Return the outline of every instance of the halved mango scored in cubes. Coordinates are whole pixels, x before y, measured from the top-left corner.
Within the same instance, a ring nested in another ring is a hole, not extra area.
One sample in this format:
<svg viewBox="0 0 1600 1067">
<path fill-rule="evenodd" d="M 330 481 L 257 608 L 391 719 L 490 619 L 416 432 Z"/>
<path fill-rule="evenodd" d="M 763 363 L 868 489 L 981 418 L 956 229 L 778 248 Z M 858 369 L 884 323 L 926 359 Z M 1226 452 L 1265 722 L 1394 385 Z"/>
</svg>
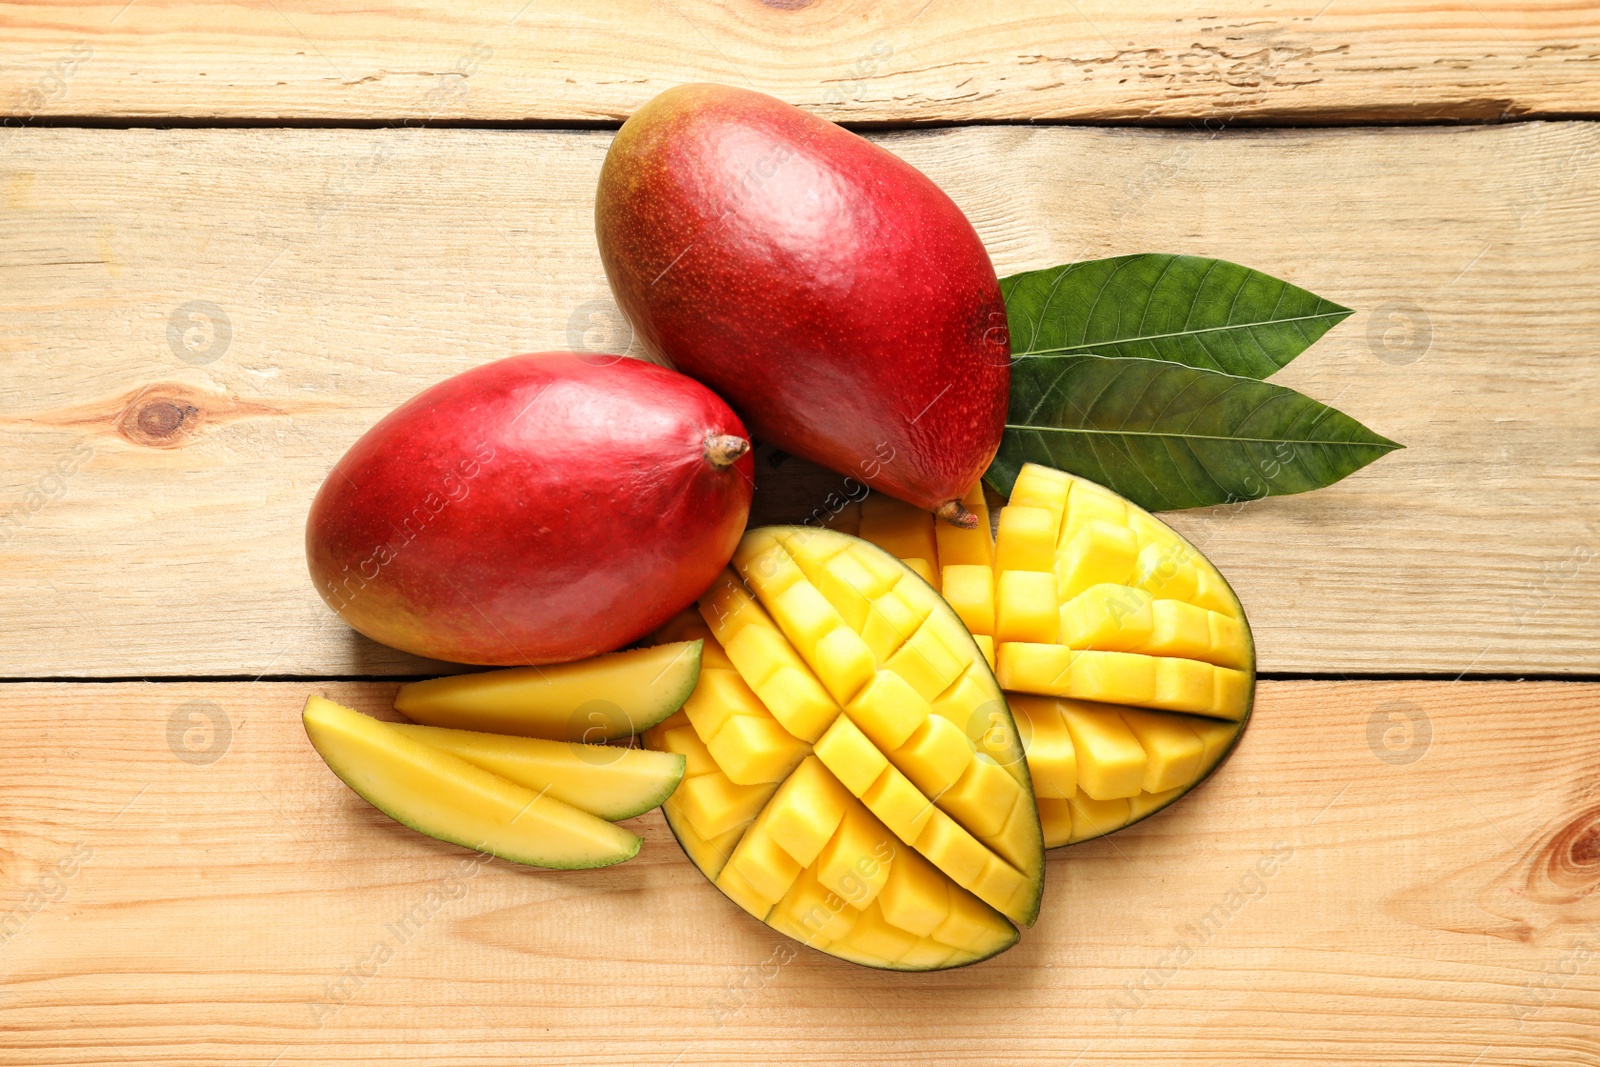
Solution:
<svg viewBox="0 0 1600 1067">
<path fill-rule="evenodd" d="M 700 639 L 704 644 L 701 680 L 681 710 L 645 734 L 646 747 L 685 757 L 685 779 L 663 807 L 668 822 L 692 861 L 736 904 L 782 933 L 841 958 L 875 967 L 925 971 L 976 962 L 1008 948 L 1038 913 L 1043 877 L 1043 838 L 1021 740 L 985 657 L 955 613 L 913 569 L 879 547 L 837 532 L 800 527 L 765 527 L 747 532 L 730 567 L 701 599 L 698 613 L 681 615 L 656 636 L 661 642 Z"/>
<path fill-rule="evenodd" d="M 615 823 L 655 808 L 677 788 L 686 770 L 684 755 L 568 740 L 572 736 L 632 736 L 627 724 L 643 720 L 650 726 L 675 711 L 694 688 L 699 671 L 701 643 L 693 641 L 599 657 L 555 668 L 529 668 L 456 676 L 402 687 L 397 706 L 432 725 L 378 721 L 315 694 L 309 699 L 302 719 L 313 746 L 340 779 L 385 814 L 422 833 L 520 863 L 557 868 L 597 867 L 630 859 L 640 848 L 640 837 Z M 464 723 L 493 725 L 500 733 L 455 728 Z"/>
<path fill-rule="evenodd" d="M 1048 848 L 1099 837 L 1143 819 L 1186 793 L 1215 768 L 1236 742 L 1252 707 L 1255 677 L 1253 640 L 1241 606 L 1221 574 L 1184 538 L 1142 509 L 1094 482 L 1035 464 L 1026 464 L 992 527 L 981 486 L 962 501 L 981 518 L 977 530 L 960 530 L 895 499 L 875 494 L 839 515 L 833 528 L 855 533 L 895 554 L 937 586 L 991 660 L 1022 736 Z"/>
</svg>

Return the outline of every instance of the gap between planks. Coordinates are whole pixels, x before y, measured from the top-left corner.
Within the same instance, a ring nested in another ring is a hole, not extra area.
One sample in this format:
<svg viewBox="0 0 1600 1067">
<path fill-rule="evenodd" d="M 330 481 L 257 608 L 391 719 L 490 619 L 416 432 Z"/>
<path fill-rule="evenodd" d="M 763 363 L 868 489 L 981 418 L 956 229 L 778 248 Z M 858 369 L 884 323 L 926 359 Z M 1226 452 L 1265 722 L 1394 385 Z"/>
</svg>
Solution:
<svg viewBox="0 0 1600 1067">
<path fill-rule="evenodd" d="M 1365 0 L 1243 0 L 1199 10 L 1189 3 L 1028 0 L 981 8 L 916 0 L 727 0 L 689 5 L 638 0 L 582 5 L 495 0 L 443 10 L 379 2 L 345 10 L 310 1 L 114 3 L 13 3 L 0 49 L 0 94 L 15 111 L 165 117 L 304 118 L 322 116 L 575 121 L 618 120 L 670 85 L 708 80 L 756 88 L 836 119 L 870 121 L 1089 119 L 1120 123 L 1223 116 L 1282 124 L 1330 119 L 1399 122 L 1421 115 L 1461 119 L 1561 115 L 1592 110 L 1600 80 L 1600 19 L 1591 6 L 1572 0 L 1536 5 L 1507 0 L 1468 0 L 1403 10 Z"/>
<path fill-rule="evenodd" d="M 1300 131 L 1405 128 L 1502 126 L 1530 123 L 1600 121 L 1600 110 L 1575 110 L 1540 114 L 1467 117 L 1352 117 L 1347 120 L 1320 116 L 1300 121 L 1281 116 L 1265 118 L 1235 117 L 1225 121 L 1195 117 L 1138 117 L 1099 120 L 1091 118 L 1007 118 L 872 120 L 867 121 L 835 120 L 838 125 L 858 133 L 885 133 L 983 127 L 1185 130 L 1208 135 L 1237 131 L 1295 130 Z M 558 119 L 494 120 L 438 119 L 416 122 L 404 118 L 358 119 L 333 115 L 301 118 L 231 118 L 223 116 L 178 117 L 127 115 L 81 115 L 31 116 L 0 113 L 0 129 L 45 128 L 97 130 L 157 129 L 161 130 L 274 129 L 319 130 L 452 130 L 582 132 L 619 130 L 625 119 L 590 120 Z"/>
<path fill-rule="evenodd" d="M 423 675 L 448 671 L 355 638 L 318 598 L 306 577 L 302 529 L 311 496 L 340 454 L 383 413 L 441 378 L 514 351 L 628 346 L 594 246 L 591 198 L 610 135 L 602 132 L 28 129 L 9 134 L 0 231 L 0 347 L 10 370 L 0 386 L 0 516 L 22 509 L 0 548 L 17 594 L 0 600 L 0 674 L 10 677 L 207 677 Z M 1140 250 L 1181 250 L 1249 263 L 1359 311 L 1275 377 L 1409 446 L 1334 486 L 1302 495 L 1161 516 L 1216 562 L 1244 601 L 1267 675 L 1594 676 L 1600 662 L 1600 482 L 1591 417 L 1600 389 L 1600 310 L 1592 300 L 1600 255 L 1600 133 L 1595 122 L 1485 127 L 1238 132 L 1224 137 L 1174 131 L 980 127 L 874 135 L 947 189 L 976 225 L 1000 273 Z M 753 522 L 800 521 L 839 493 L 841 478 L 793 459 L 760 469 Z M 143 433 L 141 416 L 185 413 L 165 438 Z M 212 314 L 232 331 L 196 353 Z M 74 470 L 63 489 L 52 472 L 64 462 Z"/>
</svg>

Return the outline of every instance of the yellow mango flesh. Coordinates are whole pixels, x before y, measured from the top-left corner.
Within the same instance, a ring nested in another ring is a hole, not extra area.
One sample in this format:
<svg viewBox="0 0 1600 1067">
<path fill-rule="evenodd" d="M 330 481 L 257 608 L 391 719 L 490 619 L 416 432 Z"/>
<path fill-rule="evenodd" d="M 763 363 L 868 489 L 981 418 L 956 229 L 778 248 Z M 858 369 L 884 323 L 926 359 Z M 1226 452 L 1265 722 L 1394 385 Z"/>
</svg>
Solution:
<svg viewBox="0 0 1600 1067">
<path fill-rule="evenodd" d="M 659 750 L 683 756 L 685 760 L 684 777 L 692 777 L 717 769 L 715 761 L 711 758 L 708 750 L 690 725 L 670 726 L 663 724 L 650 732 L 660 738 Z"/>
<path fill-rule="evenodd" d="M 683 808 L 682 801 L 688 791 L 680 784 L 674 794 L 661 805 L 672 831 L 690 860 L 710 878 L 715 878 L 722 870 L 750 823 L 750 819 L 734 824 L 734 828 L 709 838 L 696 829 Z M 647 748 L 672 752 L 687 750 L 683 781 L 706 774 L 717 773 L 717 765 L 682 713 L 678 713 L 644 735 Z"/>
<path fill-rule="evenodd" d="M 717 878 L 748 826 L 777 789 L 777 783 L 753 787 L 740 787 L 731 782 L 719 767 L 683 710 L 642 735 L 646 749 L 683 754 L 686 762 L 684 779 L 662 806 L 668 822 L 691 861 L 711 879 Z"/>
<path fill-rule="evenodd" d="M 734 783 L 719 771 L 686 779 L 675 793 L 673 798 L 693 827 L 705 838 L 713 839 L 747 823 L 755 817 L 775 789 L 775 784 L 771 786 L 756 785 L 746 786 Z"/>
<path fill-rule="evenodd" d="M 1145 749 L 1114 708 L 1063 701 L 1060 710 L 1076 752 L 1083 756 L 1078 781 L 1079 789 L 1091 799 L 1103 801 L 1133 797 L 1142 791 L 1147 760 Z"/>
<path fill-rule="evenodd" d="M 785 781 L 763 814 L 768 834 L 791 856 L 804 867 L 812 866 L 822 851 L 833 838 L 851 804 L 849 795 L 814 756 L 807 758 L 796 772 Z"/>
<path fill-rule="evenodd" d="M 1073 842 L 1072 808 L 1069 800 L 1050 797 L 1038 797 L 1037 802 L 1040 813 L 1042 829 L 1047 848 L 1060 847 Z"/>
<path fill-rule="evenodd" d="M 1058 634 L 1060 618 L 1055 576 L 1047 572 L 1008 570 L 997 575 L 995 640 L 1002 645 L 1011 642 L 1054 643 Z"/>
<path fill-rule="evenodd" d="M 1053 469 L 1030 463 L 1020 472 L 1014 483 L 1009 505 L 1041 508 L 1051 514 L 1052 547 L 1059 542 L 1060 529 L 1065 517 L 1065 508 L 1071 477 Z"/>
<path fill-rule="evenodd" d="M 1043 872 L 1042 838 L 1021 741 L 983 653 L 952 609 L 909 567 L 871 545 L 831 531 L 780 526 L 747 532 L 730 569 L 707 593 L 700 606 L 709 657 L 726 656 L 742 685 L 712 669 L 678 715 L 645 734 L 645 746 L 685 756 L 685 778 L 663 810 L 689 856 L 741 908 L 791 937 L 854 962 L 904 969 L 934 969 L 972 962 L 1009 947 L 1037 912 Z M 910 552 L 937 554 L 938 537 L 927 514 L 897 504 L 863 508 L 862 525 Z M 785 672 L 807 681 L 807 714 L 784 716 L 769 681 Z M 989 543 L 945 536 L 945 545 L 979 559 Z M 788 735 L 791 766 L 778 764 L 772 730 Z M 752 765 L 779 781 L 741 783 Z M 675 620 L 663 634 L 692 633 L 692 622 Z"/>
<path fill-rule="evenodd" d="M 1007 690 L 1197 714 L 1238 721 L 1247 713 L 1250 685 L 1241 672 L 1199 661 L 1113 651 L 1075 650 L 1060 645 L 1015 642 L 998 644 L 996 676 Z"/>
<path fill-rule="evenodd" d="M 1062 606 L 1059 615 L 1059 643 L 1073 649 L 1120 651 L 1138 648 L 1149 641 L 1154 628 L 1154 602 L 1146 591 L 1102 582 L 1083 590 Z"/>
<path fill-rule="evenodd" d="M 1055 564 L 1059 595 L 1064 600 L 1071 599 L 1084 590 L 1100 584 L 1129 585 L 1137 559 L 1137 538 L 1125 527 L 1094 518 L 1079 527 L 1070 540 L 1058 553 Z"/>
<path fill-rule="evenodd" d="M 981 483 L 978 483 L 962 498 L 962 502 L 978 519 L 977 525 L 972 529 L 966 529 L 942 522 L 934 522 L 937 558 L 944 567 L 955 565 L 971 565 L 992 566 L 994 561 L 993 545 L 991 540 L 989 514 Z"/>
<path fill-rule="evenodd" d="M 992 673 L 995 665 L 994 640 L 992 635 L 974 634 L 974 641 L 978 646 Z"/>
<path fill-rule="evenodd" d="M 888 861 L 899 849 L 892 834 L 860 805 L 846 805 L 840 822 L 812 865 L 818 884 L 859 908 L 865 908 L 881 889 L 887 877 Z"/>
<path fill-rule="evenodd" d="M 687 769 L 683 754 L 610 746 L 600 746 L 397 723 L 392 725 L 396 730 L 518 784 L 612 822 L 633 817 L 660 805 L 675 789 Z"/>
<path fill-rule="evenodd" d="M 940 715 L 933 714 L 929 713 L 900 746 L 887 753 L 888 759 L 910 779 L 927 796 L 936 797 L 944 793 L 959 781 L 976 755 L 974 747 L 962 728 Z"/>
<path fill-rule="evenodd" d="M 1146 756 L 1145 774 L 1140 791 L 1151 794 L 1165 793 L 1194 781 L 1199 776 L 1206 749 L 1199 735 L 1180 717 L 1124 708 L 1120 712 L 1120 717 L 1137 739 Z"/>
<path fill-rule="evenodd" d="M 1037 797 L 1064 800 L 1077 793 L 1077 762 L 1076 751 L 1056 700 L 1021 694 L 1011 694 L 1009 701 L 1025 741 L 1026 757 Z"/>
<path fill-rule="evenodd" d="M 995 581 L 993 568 L 986 564 L 946 564 L 942 571 L 941 593 L 972 634 L 992 636 L 995 632 Z"/>
<path fill-rule="evenodd" d="M 860 537 L 881 547 L 901 560 L 919 558 L 930 561 L 939 557 L 933 516 L 904 502 L 880 493 L 873 493 L 862 502 Z"/>
<path fill-rule="evenodd" d="M 962 543 L 960 558 L 939 559 L 944 596 L 971 631 L 1007 695 L 1021 736 L 1047 848 L 1096 837 L 1140 819 L 1178 798 L 1214 769 L 1239 735 L 1254 699 L 1254 646 L 1242 609 L 1221 575 L 1193 546 L 1155 517 L 1092 481 L 1029 463 L 1018 473 L 1010 500 L 997 516 L 997 534 L 987 553 L 972 536 Z M 902 537 L 881 544 L 891 551 L 908 542 Z M 870 523 L 862 532 L 870 541 L 877 531 Z M 905 528 L 922 527 L 902 517 Z"/>
<path fill-rule="evenodd" d="M 932 714 L 932 707 L 912 686 L 896 673 L 888 670 L 874 673 L 855 698 L 846 705 L 846 714 L 867 736 L 875 747 L 884 752 L 899 748 Z"/>
<path fill-rule="evenodd" d="M 674 643 L 698 640 L 703 641 L 713 635 L 697 612 L 686 611 L 672 619 L 650 637 L 651 644 L 657 646 Z M 701 669 L 732 669 L 732 665 L 718 645 L 714 650 L 702 644 Z"/>
<path fill-rule="evenodd" d="M 431 726 L 577 742 L 596 743 L 632 736 L 649 729 L 680 708 L 695 687 L 702 664 L 702 643 L 697 639 L 682 639 L 669 643 L 607 655 L 574 663 L 508 669 L 444 677 L 400 685 L 394 707 L 411 720 Z"/>
<path fill-rule="evenodd" d="M 1116 798 L 1102 801 L 1093 799 L 1082 792 L 1066 801 L 1071 813 L 1072 827 L 1070 835 L 1064 843 L 1070 844 L 1106 835 L 1126 825 L 1132 816 L 1132 808 L 1127 798 Z"/>
<path fill-rule="evenodd" d="M 785 731 L 771 717 L 733 716 L 723 724 L 707 745 L 708 752 L 733 782 L 742 785 L 754 785 L 782 781 L 805 756 L 807 747 Z"/>
<path fill-rule="evenodd" d="M 491 772 L 387 724 L 318 696 L 311 696 L 302 719 L 312 745 L 334 773 L 357 794 L 395 820 L 422 833 L 515 862 L 544 867 L 573 869 L 605 866 L 631 858 L 640 848 L 640 838 L 628 830 Z"/>
<path fill-rule="evenodd" d="M 998 572 L 1025 571 L 1053 572 L 1054 567 L 1055 521 L 1052 512 L 1046 509 L 1013 504 L 1002 508 L 998 518 L 995 553 L 996 567 Z"/>
<path fill-rule="evenodd" d="M 708 669 L 703 670 L 697 687 L 685 703 L 682 710 L 702 737 L 712 737 L 729 718 L 738 715 L 769 715 L 764 705 L 734 669 Z"/>
</svg>

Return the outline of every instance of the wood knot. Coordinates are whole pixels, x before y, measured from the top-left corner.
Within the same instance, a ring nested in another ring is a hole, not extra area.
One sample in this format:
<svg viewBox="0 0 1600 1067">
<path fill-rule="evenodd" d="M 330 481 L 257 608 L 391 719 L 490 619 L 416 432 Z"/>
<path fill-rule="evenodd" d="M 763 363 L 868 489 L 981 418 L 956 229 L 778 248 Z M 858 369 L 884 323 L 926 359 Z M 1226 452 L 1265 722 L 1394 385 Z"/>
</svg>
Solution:
<svg viewBox="0 0 1600 1067">
<path fill-rule="evenodd" d="M 175 380 L 136 387 L 116 397 L 104 398 L 66 408 L 30 415 L 31 422 L 93 433 L 113 433 L 134 445 L 171 450 L 193 442 L 203 434 L 213 434 L 237 420 L 261 418 L 288 418 L 289 412 L 283 408 L 258 401 L 244 400 L 225 392 L 209 391 Z"/>
<path fill-rule="evenodd" d="M 117 432 L 130 442 L 148 447 L 167 448 L 180 447 L 199 432 L 202 411 L 196 393 L 181 384 L 145 390 L 127 405 L 117 423 Z"/>
<path fill-rule="evenodd" d="M 179 406 L 169 401 L 159 401 L 141 408 L 137 417 L 139 429 L 150 436 L 166 437 L 176 432 L 186 419 L 198 415 L 198 409 L 191 405 Z"/>
<path fill-rule="evenodd" d="M 1408 888 L 1385 902 L 1393 914 L 1417 925 L 1475 935 L 1486 934 L 1518 942 L 1537 943 L 1567 931 L 1600 925 L 1600 805 L 1594 805 L 1573 815 L 1561 817 L 1502 853 Z"/>
<path fill-rule="evenodd" d="M 1579 814 L 1545 840 L 1540 858 L 1546 877 L 1551 884 L 1569 890 L 1590 891 L 1600 887 L 1600 804 Z"/>
</svg>

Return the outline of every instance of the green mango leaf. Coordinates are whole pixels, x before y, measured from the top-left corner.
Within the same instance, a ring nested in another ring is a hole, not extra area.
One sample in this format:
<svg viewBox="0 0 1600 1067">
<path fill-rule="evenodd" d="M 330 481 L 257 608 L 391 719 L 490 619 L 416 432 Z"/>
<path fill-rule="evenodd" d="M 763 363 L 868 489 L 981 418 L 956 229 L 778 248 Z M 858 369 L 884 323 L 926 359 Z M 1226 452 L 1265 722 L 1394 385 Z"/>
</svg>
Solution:
<svg viewBox="0 0 1600 1067">
<path fill-rule="evenodd" d="M 1014 358 L 1084 353 L 1165 360 L 1252 378 L 1268 378 L 1353 311 L 1268 275 L 1224 260 L 1171 254 L 1140 254 L 1083 262 L 1017 274 L 1001 280 Z"/>
<path fill-rule="evenodd" d="M 1248 378 L 1151 359 L 1074 355 L 1037 357 L 1014 362 L 1008 423 L 998 453 L 984 480 L 1007 496 L 1023 463 L 1031 461 L 1088 477 L 1152 510 L 1191 508 L 1296 493 L 1332 484 L 1401 445 L 1376 434 L 1348 416 L 1288 388 Z"/>
</svg>

